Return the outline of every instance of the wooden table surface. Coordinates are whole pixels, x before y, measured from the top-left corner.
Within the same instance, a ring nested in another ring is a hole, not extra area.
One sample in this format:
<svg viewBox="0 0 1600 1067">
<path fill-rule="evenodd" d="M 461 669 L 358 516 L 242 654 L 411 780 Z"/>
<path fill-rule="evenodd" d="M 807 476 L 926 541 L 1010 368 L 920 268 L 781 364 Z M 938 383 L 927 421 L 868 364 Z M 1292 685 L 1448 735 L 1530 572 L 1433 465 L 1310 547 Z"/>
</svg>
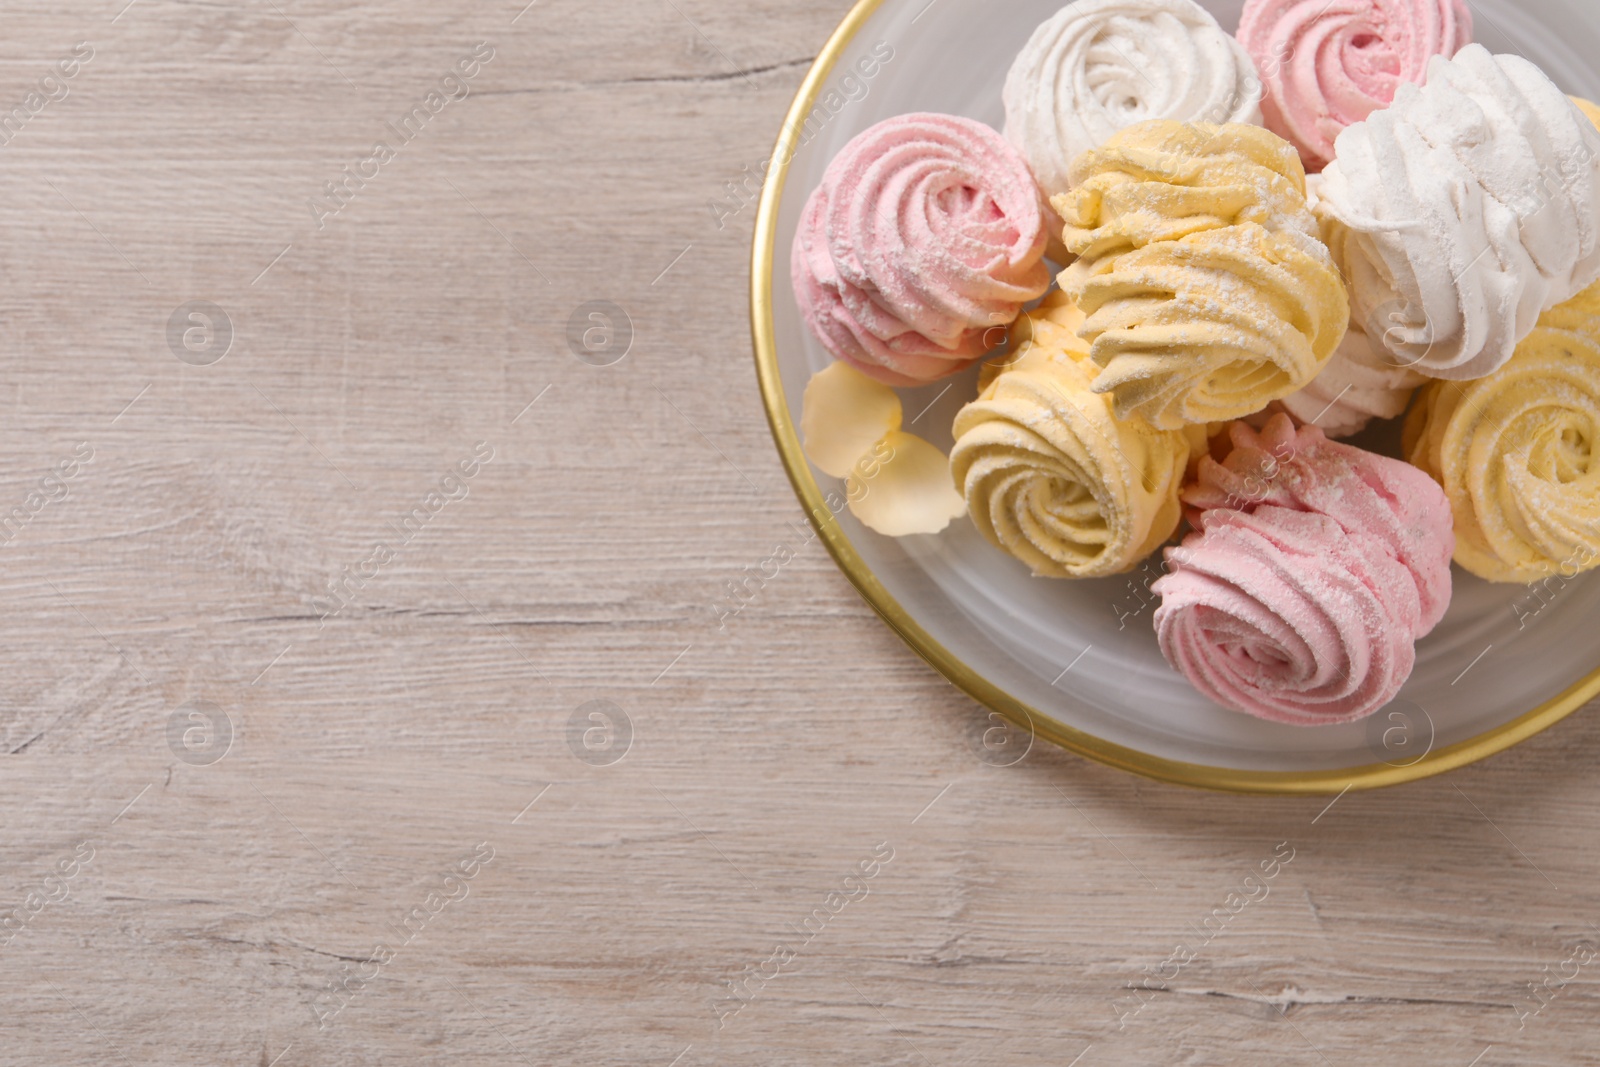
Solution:
<svg viewBox="0 0 1600 1067">
<path fill-rule="evenodd" d="M 0 80 L 5 354 L 0 431 L 1 735 L 0 1064 L 371 1065 L 1293 1064 L 1564 1065 L 1598 1062 L 1600 720 L 1590 709 L 1516 750 L 1440 780 L 1337 800 L 1233 798 L 1155 785 L 1040 746 L 1014 767 L 981 758 L 986 715 L 902 647 L 796 524 L 802 518 L 771 445 L 749 358 L 745 284 L 753 211 L 709 207 L 768 154 L 779 119 L 845 0 L 542 0 L 470 5 L 295 0 L 20 2 L 6 4 Z M 798 554 L 740 615 L 718 625 L 726 585 L 789 543 Z M 617 332 L 581 337 L 596 301 Z"/>
</svg>

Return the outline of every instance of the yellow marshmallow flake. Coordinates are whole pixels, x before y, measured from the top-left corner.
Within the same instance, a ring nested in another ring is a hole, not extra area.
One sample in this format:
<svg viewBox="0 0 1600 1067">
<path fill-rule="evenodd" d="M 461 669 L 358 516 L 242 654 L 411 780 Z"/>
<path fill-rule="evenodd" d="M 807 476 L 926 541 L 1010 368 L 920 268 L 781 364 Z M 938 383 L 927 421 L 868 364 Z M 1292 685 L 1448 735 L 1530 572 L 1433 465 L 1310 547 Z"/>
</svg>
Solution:
<svg viewBox="0 0 1600 1067">
<path fill-rule="evenodd" d="M 967 510 L 952 480 L 948 458 L 931 443 L 900 429 L 904 410 L 894 390 L 840 361 L 814 375 L 803 394 L 801 425 L 805 454 L 824 473 L 846 480 L 846 496 L 852 514 L 872 531 L 891 537 L 940 532 Z"/>
<path fill-rule="evenodd" d="M 817 467 L 833 477 L 844 478 L 850 475 L 857 462 L 881 439 L 901 426 L 902 404 L 892 388 L 870 378 L 846 363 L 836 362 L 813 376 L 803 393 L 801 427 L 805 453 Z"/>
<path fill-rule="evenodd" d="M 915 435 L 897 430 L 885 436 L 875 447 L 875 451 L 847 478 L 847 499 L 852 512 L 864 525 L 885 536 L 898 537 L 921 533 L 938 533 L 966 511 L 966 504 L 952 482 L 949 458 L 932 444 Z"/>
</svg>

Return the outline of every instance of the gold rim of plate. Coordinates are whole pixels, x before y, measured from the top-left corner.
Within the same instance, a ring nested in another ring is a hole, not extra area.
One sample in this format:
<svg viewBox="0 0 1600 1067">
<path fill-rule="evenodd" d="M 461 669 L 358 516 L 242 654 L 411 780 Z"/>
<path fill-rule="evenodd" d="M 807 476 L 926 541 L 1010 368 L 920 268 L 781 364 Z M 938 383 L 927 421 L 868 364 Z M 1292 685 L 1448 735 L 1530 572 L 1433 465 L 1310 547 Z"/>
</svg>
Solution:
<svg viewBox="0 0 1600 1067">
<path fill-rule="evenodd" d="M 1555 724 L 1600 693 L 1599 668 L 1555 698 L 1492 730 L 1403 764 L 1381 763 L 1330 771 L 1274 772 L 1241 770 L 1161 758 L 1099 738 L 1066 725 L 1016 699 L 945 648 L 899 605 L 850 543 L 828 507 L 806 459 L 790 413 L 779 370 L 772 307 L 772 289 L 778 209 L 802 124 L 843 51 L 884 0 L 858 0 L 831 36 L 802 83 L 779 134 L 758 209 L 752 252 L 751 309 L 753 346 L 761 393 L 777 448 L 796 494 L 837 564 L 867 602 L 912 649 L 962 691 L 1018 726 L 1063 748 L 1106 765 L 1160 781 L 1226 792 L 1289 795 L 1326 794 L 1396 785 L 1447 772 L 1503 751 Z"/>
</svg>

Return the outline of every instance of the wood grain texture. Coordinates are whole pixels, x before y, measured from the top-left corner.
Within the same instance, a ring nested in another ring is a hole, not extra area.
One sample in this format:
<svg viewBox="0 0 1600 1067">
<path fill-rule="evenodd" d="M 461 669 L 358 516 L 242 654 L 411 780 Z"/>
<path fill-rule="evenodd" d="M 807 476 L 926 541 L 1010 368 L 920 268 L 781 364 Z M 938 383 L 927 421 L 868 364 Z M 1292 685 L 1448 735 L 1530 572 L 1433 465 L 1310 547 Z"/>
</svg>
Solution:
<svg viewBox="0 0 1600 1067">
<path fill-rule="evenodd" d="M 1519 749 L 1445 779 L 1337 801 L 1227 798 L 1154 785 L 1040 747 L 1010 769 L 977 758 L 986 716 L 918 661 L 875 619 L 813 541 L 725 628 L 714 614 L 726 581 L 792 542 L 800 515 L 771 446 L 749 359 L 745 293 L 752 210 L 718 223 L 706 203 L 763 156 L 809 61 L 846 8 L 844 1 L 566 0 L 476 5 L 140 0 L 7 6 L 0 52 L 0 116 L 85 40 L 94 57 L 0 148 L 5 373 L 0 380 L 0 514 L 26 514 L 1 550 L 0 905 L 27 918 L 0 938 L 0 1064 L 368 1065 L 1271 1064 L 1593 1064 L 1599 966 L 1571 964 L 1599 942 L 1600 722 L 1589 709 Z M 308 208 L 482 41 L 495 57 L 332 218 Z M 586 366 L 566 345 L 568 317 L 591 300 L 615 301 L 634 323 L 633 350 L 614 366 Z M 176 359 L 166 336 L 173 310 L 198 299 L 223 307 L 236 331 L 227 356 L 204 367 Z M 577 758 L 570 721 L 591 700 L 613 701 L 632 726 L 621 762 Z M 234 734 L 224 759 L 171 744 L 170 721 L 198 700 L 221 708 Z M 1293 853 L 1264 898 L 1214 917 L 1283 841 Z M 482 441 L 494 454 L 470 479 L 444 480 Z M 67 480 L 44 480 L 84 445 L 93 453 Z M 329 584 L 344 579 L 348 601 L 325 617 Z"/>
</svg>

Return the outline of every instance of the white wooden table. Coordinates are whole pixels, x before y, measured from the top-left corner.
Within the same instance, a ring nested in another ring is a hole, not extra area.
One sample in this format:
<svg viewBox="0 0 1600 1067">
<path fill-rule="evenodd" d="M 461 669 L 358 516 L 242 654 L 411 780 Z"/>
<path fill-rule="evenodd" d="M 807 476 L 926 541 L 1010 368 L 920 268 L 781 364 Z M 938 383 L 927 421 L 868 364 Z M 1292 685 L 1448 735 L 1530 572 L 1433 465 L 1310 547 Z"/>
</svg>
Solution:
<svg viewBox="0 0 1600 1067">
<path fill-rule="evenodd" d="M 1512 753 L 1434 782 L 1337 801 L 1229 798 L 1158 786 L 1041 747 L 1010 769 L 978 758 L 984 715 L 896 642 L 812 541 L 739 617 L 717 625 L 725 584 L 800 537 L 800 515 L 771 446 L 749 359 L 745 266 L 754 210 L 718 214 L 708 205 L 766 155 L 786 104 L 846 3 L 569 0 L 485 4 L 115 1 L 63 5 L 8 3 L 0 52 L 0 194 L 6 370 L 0 378 L 0 581 L 3 585 L 0 810 L 0 1064 L 331 1065 L 1317 1064 L 1566 1065 L 1596 1061 L 1600 719 L 1589 710 Z M 569 318 L 594 300 L 622 308 L 634 334 L 625 358 L 579 360 L 568 342 Z"/>
</svg>

